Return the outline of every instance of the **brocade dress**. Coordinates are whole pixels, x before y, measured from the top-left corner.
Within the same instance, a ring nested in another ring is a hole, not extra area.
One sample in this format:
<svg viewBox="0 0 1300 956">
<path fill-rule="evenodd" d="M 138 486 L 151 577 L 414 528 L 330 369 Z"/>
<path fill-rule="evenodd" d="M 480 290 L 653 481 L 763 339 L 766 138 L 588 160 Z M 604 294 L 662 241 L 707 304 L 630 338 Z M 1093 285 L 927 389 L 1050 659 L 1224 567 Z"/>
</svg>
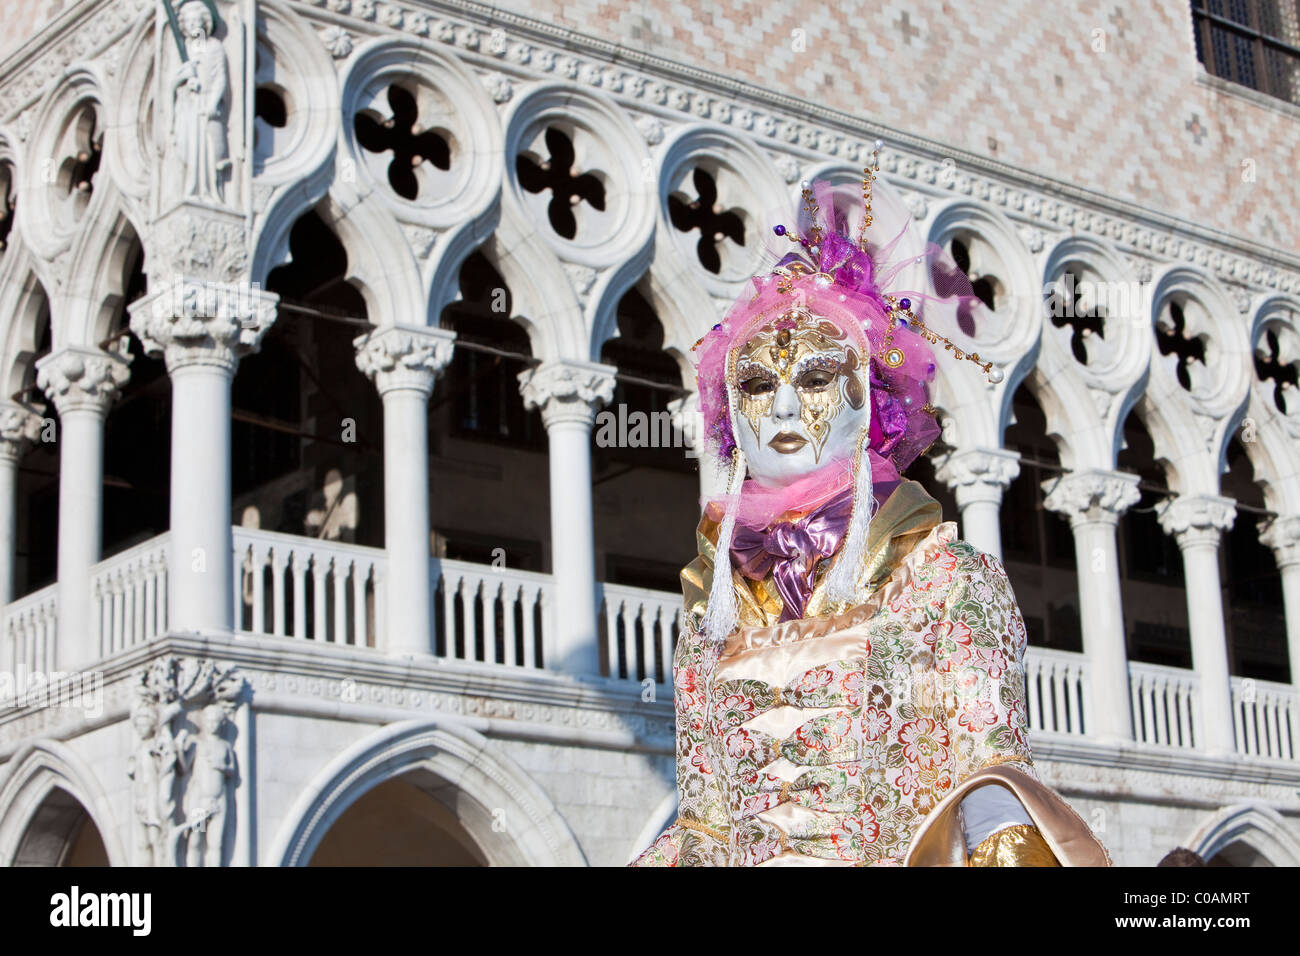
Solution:
<svg viewBox="0 0 1300 956">
<path fill-rule="evenodd" d="M 955 785 L 982 768 L 1009 761 L 1032 778 L 1023 660 L 1027 631 L 1000 561 L 956 539 L 956 524 L 941 521 L 941 508 L 916 482 L 902 481 L 889 495 L 871 521 L 867 558 L 858 578 L 869 587 L 866 603 L 846 609 L 827 608 L 822 583 L 838 552 L 815 568 L 815 584 L 802 618 L 780 622 L 782 603 L 770 577 L 755 582 L 733 571 L 741 625 L 721 646 L 708 644 L 699 631 L 712 579 L 718 522 L 707 512 L 697 531 L 700 555 L 681 573 L 686 600 L 683 630 L 674 653 L 678 818 L 633 865 L 902 865 L 918 825 Z"/>
</svg>

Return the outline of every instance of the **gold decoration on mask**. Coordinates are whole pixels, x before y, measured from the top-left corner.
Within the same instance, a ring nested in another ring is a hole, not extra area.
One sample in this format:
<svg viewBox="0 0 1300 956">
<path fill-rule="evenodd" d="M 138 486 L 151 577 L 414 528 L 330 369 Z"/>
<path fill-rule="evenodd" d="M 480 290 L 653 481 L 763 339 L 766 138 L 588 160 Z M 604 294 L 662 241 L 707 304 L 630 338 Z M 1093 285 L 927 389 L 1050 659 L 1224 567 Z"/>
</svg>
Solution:
<svg viewBox="0 0 1300 956">
<path fill-rule="evenodd" d="M 860 359 L 856 351 L 845 343 L 846 335 L 838 326 L 803 309 L 796 308 L 784 313 L 778 320 L 758 330 L 737 355 L 734 383 L 738 396 L 738 412 L 748 423 L 758 441 L 761 421 L 770 415 L 779 390 L 787 385 L 794 387 L 801 403 L 800 421 L 818 462 L 829 438 L 834 420 L 846 405 L 858 410 L 865 401 L 865 390 L 858 372 Z"/>
</svg>

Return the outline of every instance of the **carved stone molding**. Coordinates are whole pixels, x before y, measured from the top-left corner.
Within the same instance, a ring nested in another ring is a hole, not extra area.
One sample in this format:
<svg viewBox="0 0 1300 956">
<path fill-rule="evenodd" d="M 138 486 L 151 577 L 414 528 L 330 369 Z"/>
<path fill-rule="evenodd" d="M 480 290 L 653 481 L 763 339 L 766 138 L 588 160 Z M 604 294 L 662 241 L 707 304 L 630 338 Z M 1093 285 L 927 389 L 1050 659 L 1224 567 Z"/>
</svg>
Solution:
<svg viewBox="0 0 1300 956">
<path fill-rule="evenodd" d="M 1222 531 L 1231 529 L 1236 515 L 1236 502 L 1225 497 L 1203 495 L 1189 496 L 1180 495 L 1163 502 L 1157 509 L 1159 521 L 1166 533 L 1174 537 L 1182 548 L 1199 544 L 1219 546 Z"/>
<path fill-rule="evenodd" d="M 1123 473 L 1090 469 L 1063 474 L 1058 478 L 1044 482 L 1042 486 L 1046 495 L 1044 505 L 1047 509 L 1065 515 L 1073 526 L 1096 522 L 1115 524 L 1121 514 L 1140 500 L 1139 476 Z"/>
<path fill-rule="evenodd" d="M 487 64 L 500 64 L 502 75 L 514 81 L 536 77 L 569 80 L 632 100 L 655 111 L 670 110 L 756 135 L 853 164 L 867 161 L 874 136 L 891 131 L 855 128 L 844 114 L 770 90 L 747 86 L 738 91 L 723 78 L 691 70 L 652 54 L 608 45 L 562 27 L 509 11 L 425 9 L 385 3 L 386 15 L 363 15 L 377 7 L 368 0 L 311 0 L 320 12 L 305 10 L 330 53 L 341 63 L 365 40 L 399 31 L 424 42 L 439 43 Z M 1083 191 L 1043 189 L 1009 179 L 1014 173 L 983 157 L 967 157 L 961 176 L 943 175 L 947 165 L 893 141 L 882 157 L 882 174 L 925 184 L 930 192 L 970 196 L 1004 208 L 1016 218 L 1036 220 L 1051 231 L 1090 232 L 1144 254 L 1202 264 L 1221 279 L 1289 292 L 1300 289 L 1300 271 L 1259 261 L 1257 253 L 1237 244 L 1213 245 L 1201 239 L 1179 236 L 1174 221 L 1150 223 L 1149 214 L 1134 205 L 1110 200 L 1104 209 L 1090 209 Z M 0 119 L 9 119 L 38 102 L 46 88 L 59 80 L 74 63 L 98 56 L 126 34 L 138 13 L 150 6 L 150 0 L 122 0 L 70 21 L 64 31 L 35 46 L 0 90 Z"/>
<path fill-rule="evenodd" d="M 1277 517 L 1259 524 L 1260 541 L 1274 551 L 1276 562 L 1280 570 L 1292 566 L 1300 565 L 1300 515 L 1290 515 Z"/>
<path fill-rule="evenodd" d="M 957 450 L 944 459 L 936 470 L 936 477 L 954 491 L 960 507 L 972 500 L 989 500 L 1000 503 L 1002 493 L 1020 473 L 1019 455 L 1013 451 L 984 449 Z"/>
<path fill-rule="evenodd" d="M 514 87 L 509 78 L 500 73 L 492 73 L 482 78 L 485 87 L 495 104 L 503 104 L 509 102 L 514 94 Z"/>
<path fill-rule="evenodd" d="M 597 363 L 554 360 L 520 373 L 521 391 L 526 408 L 540 408 L 546 428 L 562 422 L 585 424 L 590 429 L 598 409 L 612 400 L 615 386 L 615 368 Z"/>
<path fill-rule="evenodd" d="M 121 353 L 76 346 L 67 346 L 46 356 L 37 363 L 37 384 L 55 405 L 61 416 L 73 411 L 90 410 L 103 416 L 129 380 L 129 357 L 123 348 Z"/>
<path fill-rule="evenodd" d="M 589 299 L 591 291 L 595 284 L 598 274 L 597 270 L 587 265 L 571 262 L 564 262 L 563 267 L 579 300 L 585 307 Z"/>
<path fill-rule="evenodd" d="M 169 371 L 196 365 L 219 366 L 233 376 L 240 357 L 256 351 L 275 318 L 279 296 L 243 283 L 225 283 L 177 275 L 158 289 L 130 305 L 130 327 L 149 354 L 163 354 Z"/>
<path fill-rule="evenodd" d="M 411 390 L 422 392 L 426 398 L 431 394 L 436 379 L 451 361 L 454 349 L 455 334 L 447 330 L 424 327 L 390 326 L 354 339 L 357 366 L 361 372 L 374 381 L 381 396 L 396 390 Z"/>
<path fill-rule="evenodd" d="M 27 407 L 7 402 L 0 404 L 0 460 L 15 462 L 20 459 L 28 444 L 35 441 L 39 436 L 42 423 L 42 417 Z"/>
<path fill-rule="evenodd" d="M 426 259 L 432 250 L 438 237 L 437 231 L 428 227 L 416 224 L 404 223 L 403 230 L 413 253 L 417 259 Z"/>
<path fill-rule="evenodd" d="M 245 239 L 246 224 L 240 216 L 191 203 L 179 207 L 166 214 L 158 223 L 151 249 L 151 258 L 162 265 L 150 270 L 151 274 L 166 276 L 176 274 L 232 283 L 242 277 L 247 269 L 248 251 Z"/>
<path fill-rule="evenodd" d="M 320 36 L 322 42 L 332 57 L 336 59 L 344 59 L 350 55 L 354 46 L 353 38 L 347 31 L 336 25 L 332 25 L 321 31 Z"/>
</svg>

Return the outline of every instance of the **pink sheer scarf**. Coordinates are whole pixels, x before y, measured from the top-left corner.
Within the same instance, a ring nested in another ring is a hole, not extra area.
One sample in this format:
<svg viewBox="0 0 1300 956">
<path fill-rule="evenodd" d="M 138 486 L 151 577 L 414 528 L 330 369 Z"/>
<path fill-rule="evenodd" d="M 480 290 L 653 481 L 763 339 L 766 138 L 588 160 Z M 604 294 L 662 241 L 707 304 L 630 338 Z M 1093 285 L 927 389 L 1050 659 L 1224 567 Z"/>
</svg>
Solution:
<svg viewBox="0 0 1300 956">
<path fill-rule="evenodd" d="M 854 480 L 854 458 L 843 458 L 832 462 L 785 486 L 765 486 L 750 478 L 744 481 L 738 503 L 737 523 L 754 530 L 766 530 L 784 515 L 812 512 L 851 486 Z M 890 488 L 901 479 L 892 461 L 881 456 L 872 449 L 867 452 L 873 485 L 881 489 Z M 731 496 L 724 494 L 701 501 L 713 519 L 720 521 L 731 501 Z"/>
</svg>

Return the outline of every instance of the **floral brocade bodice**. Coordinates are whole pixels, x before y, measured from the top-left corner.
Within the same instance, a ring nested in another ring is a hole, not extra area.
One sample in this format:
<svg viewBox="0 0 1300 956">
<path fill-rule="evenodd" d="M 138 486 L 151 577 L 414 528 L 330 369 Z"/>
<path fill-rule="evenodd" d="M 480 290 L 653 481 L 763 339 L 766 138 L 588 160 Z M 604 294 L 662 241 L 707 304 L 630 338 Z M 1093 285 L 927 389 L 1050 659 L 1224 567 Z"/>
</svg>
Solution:
<svg viewBox="0 0 1300 956">
<path fill-rule="evenodd" d="M 894 527 L 912 534 L 905 551 L 889 564 L 869 599 L 858 607 L 781 623 L 744 625 L 722 645 L 707 643 L 696 630 L 698 614 L 689 613 L 674 658 L 679 804 L 678 821 L 639 857 L 638 865 L 901 865 L 920 822 L 955 785 L 984 766 L 1010 761 L 1027 770 L 1030 760 L 1022 658 L 1027 635 L 1005 572 L 999 561 L 956 539 L 956 525 L 931 521 L 918 534 L 915 522 Z M 892 531 L 884 527 L 875 538 L 877 554 Z"/>
</svg>

